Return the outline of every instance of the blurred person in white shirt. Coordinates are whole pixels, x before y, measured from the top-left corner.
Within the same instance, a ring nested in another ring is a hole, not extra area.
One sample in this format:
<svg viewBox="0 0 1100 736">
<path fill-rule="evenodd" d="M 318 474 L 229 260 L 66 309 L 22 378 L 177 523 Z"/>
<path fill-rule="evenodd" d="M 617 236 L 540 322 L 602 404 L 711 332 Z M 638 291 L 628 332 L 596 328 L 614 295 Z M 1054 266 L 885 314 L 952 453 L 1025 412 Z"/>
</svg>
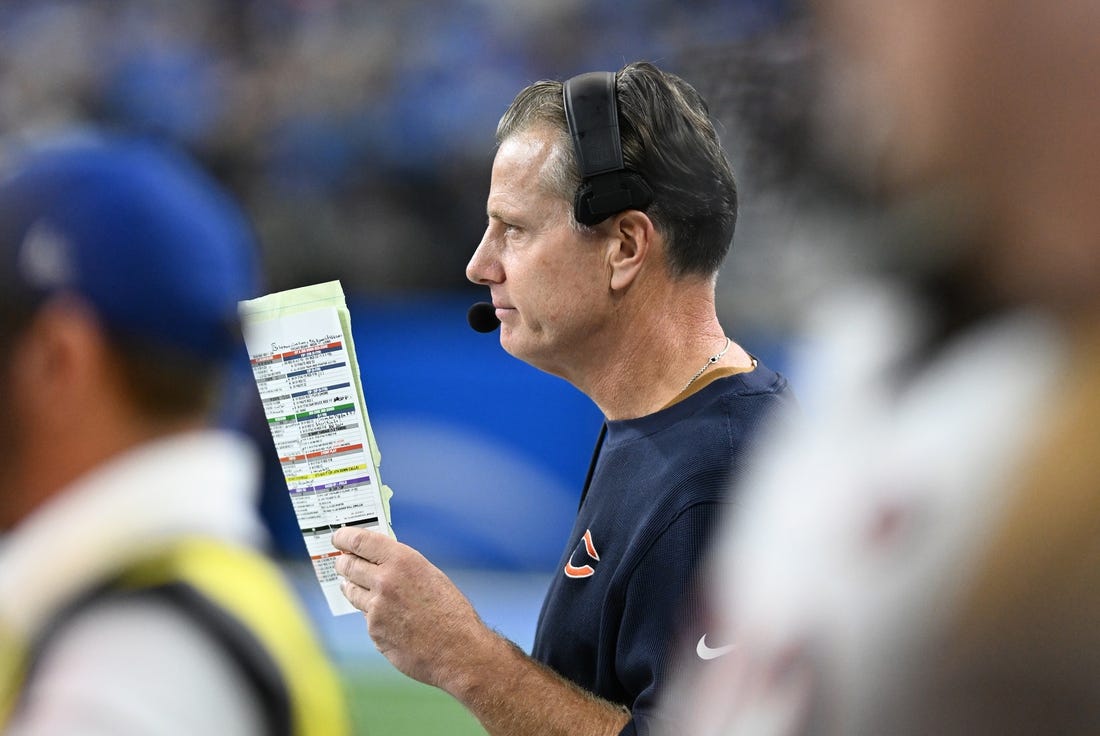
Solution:
<svg viewBox="0 0 1100 736">
<path fill-rule="evenodd" d="M 829 130 L 847 139 L 853 174 L 900 205 L 922 202 L 924 237 L 908 238 L 913 263 L 897 279 L 866 279 L 819 304 L 791 374 L 800 376 L 806 419 L 778 432 L 745 481 L 745 499 L 712 559 L 708 589 L 714 604 L 715 637 L 729 652 L 699 664 L 668 693 L 664 704 L 690 734 L 852 734 L 1095 733 L 1100 727 L 1100 361 L 1100 17 L 1100 3 L 1076 0 L 1047 5 L 1019 0 L 818 0 L 815 5 L 829 64 Z"/>
</svg>

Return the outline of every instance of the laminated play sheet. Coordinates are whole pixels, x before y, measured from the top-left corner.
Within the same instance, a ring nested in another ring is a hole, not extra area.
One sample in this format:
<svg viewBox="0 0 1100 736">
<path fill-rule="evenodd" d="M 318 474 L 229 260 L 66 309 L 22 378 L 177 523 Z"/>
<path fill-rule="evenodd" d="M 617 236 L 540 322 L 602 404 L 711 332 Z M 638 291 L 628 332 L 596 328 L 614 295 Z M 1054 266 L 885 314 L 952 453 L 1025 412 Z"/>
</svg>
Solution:
<svg viewBox="0 0 1100 736">
<path fill-rule="evenodd" d="M 361 388 L 360 376 L 350 329 L 350 319 L 340 283 L 335 281 L 281 292 L 240 303 L 239 308 L 246 346 L 270 431 L 279 458 L 293 510 L 323 592 L 333 615 L 356 612 L 341 592 L 333 564 L 341 553 L 331 545 L 331 534 L 343 525 L 368 528 L 391 535 L 388 502 L 391 491 L 381 484 L 378 468 L 381 458 L 371 428 Z"/>
</svg>

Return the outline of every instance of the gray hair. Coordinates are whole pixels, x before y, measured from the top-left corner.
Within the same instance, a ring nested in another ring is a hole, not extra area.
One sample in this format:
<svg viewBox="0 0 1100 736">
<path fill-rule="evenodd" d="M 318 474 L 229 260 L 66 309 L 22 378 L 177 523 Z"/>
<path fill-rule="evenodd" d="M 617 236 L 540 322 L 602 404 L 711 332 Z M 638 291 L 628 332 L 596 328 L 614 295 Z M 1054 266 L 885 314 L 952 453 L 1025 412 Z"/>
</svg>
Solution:
<svg viewBox="0 0 1100 736">
<path fill-rule="evenodd" d="M 705 102 L 689 83 L 648 63 L 640 62 L 626 66 L 616 74 L 616 92 L 619 108 L 620 131 L 625 167 L 642 175 L 654 191 L 654 200 L 646 211 L 668 243 L 668 262 L 674 276 L 697 274 L 714 276 L 728 252 L 737 218 L 737 191 L 733 173 L 720 143 Z M 511 136 L 542 125 L 561 132 L 555 155 L 544 171 L 543 185 L 551 193 L 571 203 L 580 181 L 576 156 L 566 122 L 561 81 L 538 81 L 520 92 L 499 121 L 496 136 L 498 145 Z"/>
</svg>

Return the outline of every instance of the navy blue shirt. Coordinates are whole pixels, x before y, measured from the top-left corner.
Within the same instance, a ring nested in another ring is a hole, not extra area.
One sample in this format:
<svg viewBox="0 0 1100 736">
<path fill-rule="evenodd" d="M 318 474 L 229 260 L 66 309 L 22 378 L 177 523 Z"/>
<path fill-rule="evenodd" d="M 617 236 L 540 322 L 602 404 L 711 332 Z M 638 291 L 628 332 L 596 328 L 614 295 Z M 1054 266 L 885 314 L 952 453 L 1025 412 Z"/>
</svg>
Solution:
<svg viewBox="0 0 1100 736">
<path fill-rule="evenodd" d="M 676 659 L 671 643 L 703 636 L 703 605 L 692 583 L 724 506 L 730 499 L 730 482 L 749 453 L 751 443 L 764 421 L 795 402 L 786 379 L 760 364 L 754 371 L 720 378 L 679 402 L 643 418 L 606 422 L 606 434 L 595 456 L 590 480 L 569 539 L 541 610 L 532 655 L 591 693 L 631 708 L 632 720 L 623 734 L 649 733 L 658 690 L 670 660 Z"/>
</svg>

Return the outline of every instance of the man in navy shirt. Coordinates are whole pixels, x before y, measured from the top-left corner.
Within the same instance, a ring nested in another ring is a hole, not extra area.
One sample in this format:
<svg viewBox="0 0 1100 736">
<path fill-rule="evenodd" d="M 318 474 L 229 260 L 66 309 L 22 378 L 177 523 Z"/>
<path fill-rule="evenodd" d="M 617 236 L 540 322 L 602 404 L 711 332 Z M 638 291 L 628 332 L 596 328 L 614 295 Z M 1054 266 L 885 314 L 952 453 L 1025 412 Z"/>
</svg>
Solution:
<svg viewBox="0 0 1100 736">
<path fill-rule="evenodd" d="M 491 735 L 649 733 L 653 727 L 654 694 L 678 654 L 670 650 L 676 641 L 687 641 L 693 657 L 719 657 L 726 644 L 708 639 L 691 586 L 736 468 L 762 423 L 792 400 L 785 381 L 728 338 L 715 312 L 715 279 L 735 229 L 737 195 L 734 180 L 703 101 L 690 84 L 649 64 L 637 63 L 617 72 L 581 75 L 565 82 L 539 82 L 521 91 L 499 123 L 486 231 L 466 270 L 470 280 L 489 287 L 505 351 L 570 382 L 596 402 L 606 418 L 573 531 L 542 610 L 532 658 L 486 627 L 452 583 L 416 551 L 389 538 L 344 528 L 333 539 L 346 553 L 337 564 L 349 600 L 365 613 L 370 633 L 380 650 L 406 675 L 446 690 L 475 714 Z"/>
</svg>

